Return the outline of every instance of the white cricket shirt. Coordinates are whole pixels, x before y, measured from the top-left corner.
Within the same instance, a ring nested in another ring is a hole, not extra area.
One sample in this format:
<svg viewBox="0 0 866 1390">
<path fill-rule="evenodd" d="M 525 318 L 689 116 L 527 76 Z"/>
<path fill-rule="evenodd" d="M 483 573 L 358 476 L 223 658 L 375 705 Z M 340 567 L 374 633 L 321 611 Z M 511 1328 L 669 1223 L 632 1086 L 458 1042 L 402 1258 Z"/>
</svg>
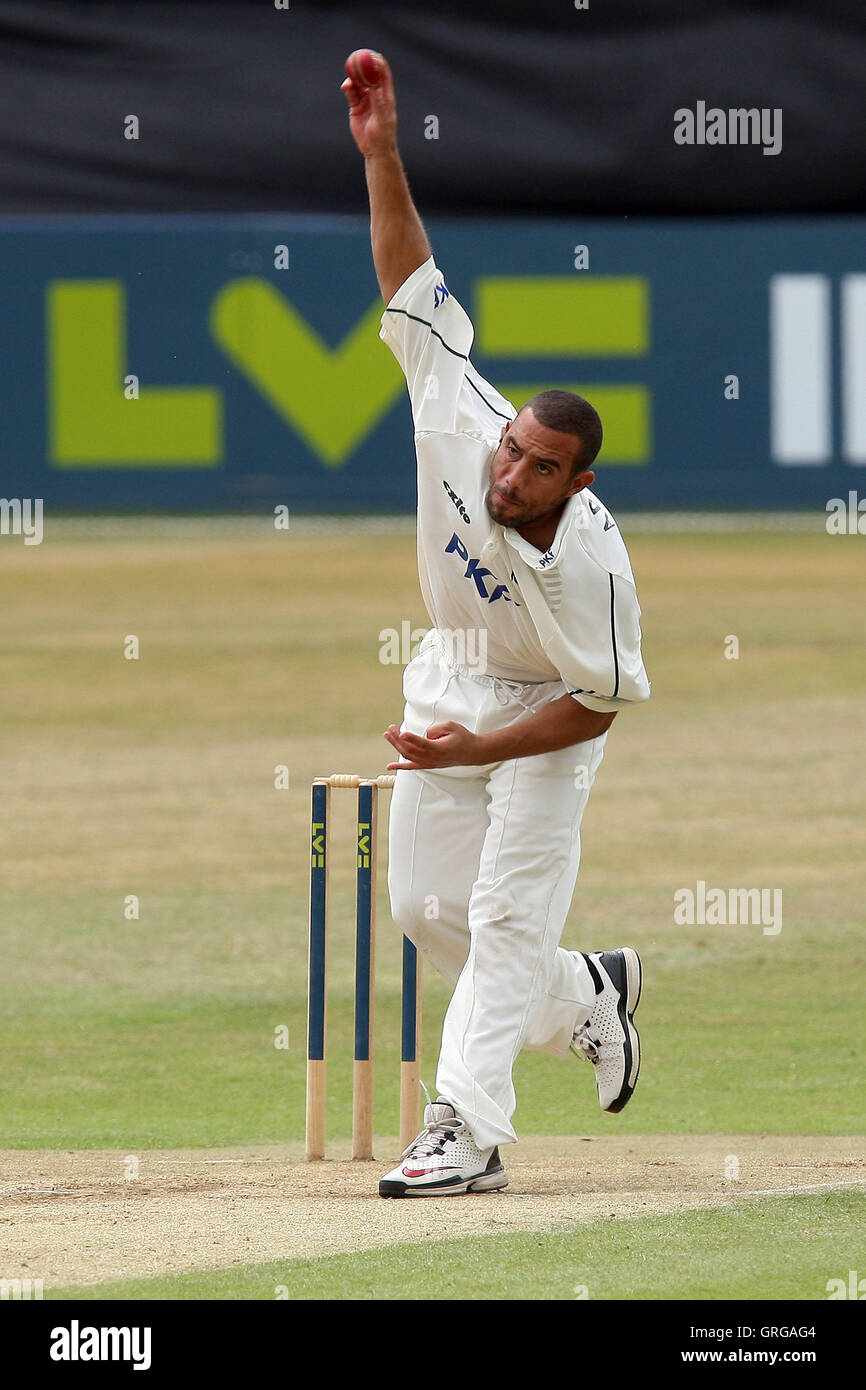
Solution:
<svg viewBox="0 0 866 1390">
<path fill-rule="evenodd" d="M 551 548 L 543 554 L 511 528 L 495 523 L 485 506 L 490 464 L 506 424 L 518 411 L 478 374 L 468 358 L 475 333 L 468 315 L 449 292 L 432 256 L 402 283 L 382 315 L 380 336 L 392 350 L 406 377 L 413 413 L 418 470 L 418 558 L 421 589 L 432 626 L 452 632 L 486 631 L 486 674 L 528 683 L 561 679 L 571 694 L 590 709 L 605 712 L 648 699 L 651 691 L 641 656 L 640 611 L 627 549 L 610 512 L 587 488 L 567 501 Z"/>
</svg>

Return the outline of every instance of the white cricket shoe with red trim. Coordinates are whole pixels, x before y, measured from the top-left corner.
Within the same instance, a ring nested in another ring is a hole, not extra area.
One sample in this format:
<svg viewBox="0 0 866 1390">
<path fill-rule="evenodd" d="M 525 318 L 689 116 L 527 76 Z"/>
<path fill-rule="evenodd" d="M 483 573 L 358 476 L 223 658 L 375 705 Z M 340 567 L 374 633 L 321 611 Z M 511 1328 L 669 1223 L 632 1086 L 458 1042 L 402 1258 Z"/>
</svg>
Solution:
<svg viewBox="0 0 866 1390">
<path fill-rule="evenodd" d="M 425 1107 L 423 1130 L 404 1153 L 400 1165 L 386 1174 L 379 1183 L 379 1193 L 383 1198 L 458 1195 L 496 1190 L 507 1185 L 508 1179 L 497 1148 L 480 1149 L 464 1122 L 456 1116 L 453 1105 L 439 1096 L 436 1102 Z"/>
</svg>

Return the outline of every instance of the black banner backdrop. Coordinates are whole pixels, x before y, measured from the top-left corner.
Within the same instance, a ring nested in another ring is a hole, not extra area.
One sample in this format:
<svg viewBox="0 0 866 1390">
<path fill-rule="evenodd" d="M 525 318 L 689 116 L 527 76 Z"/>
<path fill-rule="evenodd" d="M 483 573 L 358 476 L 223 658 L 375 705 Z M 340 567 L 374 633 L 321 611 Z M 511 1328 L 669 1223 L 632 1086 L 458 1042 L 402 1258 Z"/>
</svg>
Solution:
<svg viewBox="0 0 866 1390">
<path fill-rule="evenodd" d="M 866 6 L 834 0 L 645 0 L 591 0 L 581 9 L 571 0 L 531 0 L 527 3 L 308 2 L 275 0 L 34 0 L 25 4 L 0 0 L 0 212 L 364 211 L 365 199 L 359 158 L 347 132 L 341 83 L 344 57 L 356 46 L 384 51 L 396 74 L 402 151 L 417 199 L 427 213 L 644 213 L 855 212 L 866 205 Z M 674 139 L 676 109 L 706 107 L 782 110 L 781 152 L 766 155 L 758 145 L 678 145 Z M 124 138 L 124 117 L 138 116 L 139 139 Z"/>
</svg>

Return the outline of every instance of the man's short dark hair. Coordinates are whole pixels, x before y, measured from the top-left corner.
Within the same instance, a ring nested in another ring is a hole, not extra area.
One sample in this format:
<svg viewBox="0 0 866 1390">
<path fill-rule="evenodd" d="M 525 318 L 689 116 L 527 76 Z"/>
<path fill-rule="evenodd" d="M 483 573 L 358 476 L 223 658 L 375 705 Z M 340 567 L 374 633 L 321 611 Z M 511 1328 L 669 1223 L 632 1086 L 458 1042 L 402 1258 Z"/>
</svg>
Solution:
<svg viewBox="0 0 866 1390">
<path fill-rule="evenodd" d="M 572 478 L 577 472 L 589 469 L 600 451 L 603 439 L 602 422 L 595 408 L 580 395 L 561 389 L 550 389 L 538 393 L 528 400 L 521 409 L 531 408 L 537 421 L 549 429 L 578 436 L 581 441 L 581 446 L 575 457 L 572 468 Z"/>
</svg>

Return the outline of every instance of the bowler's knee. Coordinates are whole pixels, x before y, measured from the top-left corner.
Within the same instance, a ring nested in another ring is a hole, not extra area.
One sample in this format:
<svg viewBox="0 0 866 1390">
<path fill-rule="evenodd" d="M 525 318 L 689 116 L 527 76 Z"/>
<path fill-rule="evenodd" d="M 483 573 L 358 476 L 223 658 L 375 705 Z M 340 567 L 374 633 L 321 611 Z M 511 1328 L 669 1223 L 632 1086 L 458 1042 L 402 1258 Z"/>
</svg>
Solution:
<svg viewBox="0 0 866 1390">
<path fill-rule="evenodd" d="M 440 916 L 438 895 L 431 893 L 425 894 L 396 875 L 389 875 L 389 886 L 391 913 L 394 921 L 405 935 L 418 946 L 422 946 L 431 926 L 437 922 Z"/>
<path fill-rule="evenodd" d="M 419 896 L 405 878 L 389 871 L 388 882 L 391 914 L 394 921 L 404 934 L 414 941 L 413 931 L 422 919 L 419 907 Z"/>
</svg>

